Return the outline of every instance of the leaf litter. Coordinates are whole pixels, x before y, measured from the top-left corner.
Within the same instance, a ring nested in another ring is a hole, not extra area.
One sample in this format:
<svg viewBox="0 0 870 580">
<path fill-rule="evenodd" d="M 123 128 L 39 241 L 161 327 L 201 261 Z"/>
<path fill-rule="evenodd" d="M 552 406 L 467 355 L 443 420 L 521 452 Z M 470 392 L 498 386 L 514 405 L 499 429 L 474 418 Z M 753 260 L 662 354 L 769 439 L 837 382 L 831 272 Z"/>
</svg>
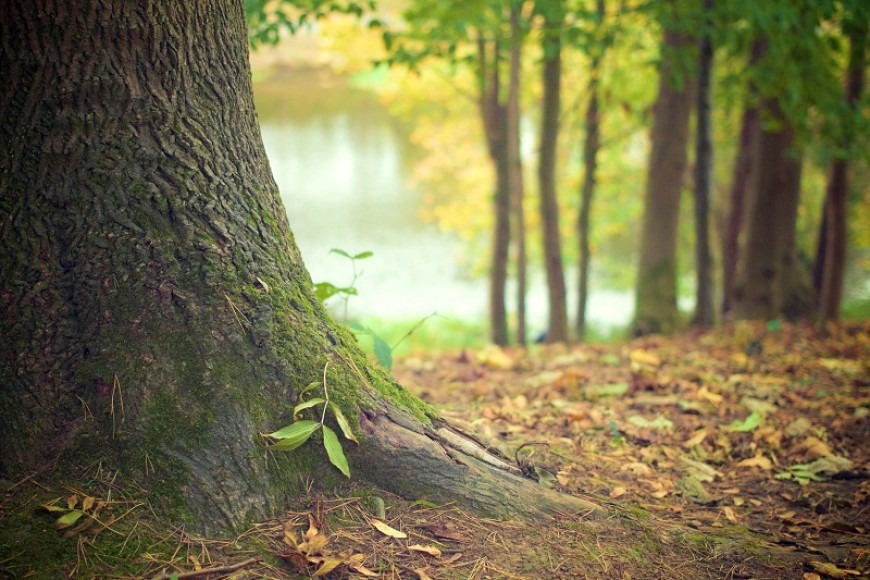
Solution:
<svg viewBox="0 0 870 580">
<path fill-rule="evenodd" d="M 140 500 L 124 497 L 119 503 L 116 474 L 80 475 L 92 487 L 55 493 L 34 481 L 22 481 L 5 491 L 2 512 L 17 503 L 29 504 L 59 541 L 77 541 L 76 558 L 66 573 L 116 577 L 301 578 L 405 578 L 420 579 L 549 578 L 858 577 L 870 574 L 870 485 L 868 479 L 870 420 L 870 324 L 829 326 L 823 332 L 806 326 L 740 324 L 711 332 L 639 339 L 622 345 L 544 346 L 398 357 L 394 372 L 400 381 L 436 407 L 458 427 L 496 445 L 526 473 L 553 475 L 539 480 L 564 491 L 591 497 L 612 509 L 612 519 L 591 522 L 568 514 L 536 521 L 489 520 L 421 497 L 411 502 L 356 483 L 335 491 L 335 496 L 310 495 L 297 499 L 295 511 L 257 525 L 231 540 L 198 539 L 158 521 Z M 123 539 L 126 563 L 136 565 L 136 574 L 125 575 L 98 541 L 108 533 Z M 0 563 L 0 572 L 22 573 L 28 569 L 13 557 Z M 92 519 L 95 525 L 69 533 L 74 524 Z M 64 518 L 76 521 L 55 531 L 50 524 Z M 121 517 L 105 520 L 110 504 Z M 121 506 L 129 504 L 136 514 L 128 516 Z"/>
</svg>

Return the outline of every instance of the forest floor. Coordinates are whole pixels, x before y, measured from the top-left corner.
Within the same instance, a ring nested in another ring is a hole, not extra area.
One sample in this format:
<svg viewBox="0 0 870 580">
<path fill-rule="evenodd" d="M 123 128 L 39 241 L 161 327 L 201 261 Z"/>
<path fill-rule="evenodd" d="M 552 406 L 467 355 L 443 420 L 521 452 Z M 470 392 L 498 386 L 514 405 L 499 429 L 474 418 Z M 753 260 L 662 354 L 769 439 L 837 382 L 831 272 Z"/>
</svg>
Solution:
<svg viewBox="0 0 870 580">
<path fill-rule="evenodd" d="M 128 507 L 142 514 L 133 531 L 116 532 L 115 549 L 100 546 L 85 529 L 60 542 L 76 542 L 66 572 L 122 578 L 133 564 L 137 576 L 163 577 L 304 578 L 321 572 L 327 578 L 542 578 L 849 578 L 870 576 L 870 328 L 870 323 L 827 327 L 823 332 L 808 326 L 740 324 L 706 333 L 687 333 L 670 338 L 652 337 L 611 345 L 540 346 L 406 356 L 395 361 L 394 376 L 459 427 L 491 443 L 547 484 L 605 505 L 612 517 L 596 521 L 569 514 L 526 522 L 482 519 L 451 506 L 406 501 L 360 485 L 326 496 L 313 493 L 282 519 L 263 523 L 230 542 L 193 538 L 177 531 L 159 532 L 146 522 L 147 508 L 131 499 L 115 508 L 120 515 Z M 21 576 L 26 568 L 10 560 L 0 561 L 0 575 Z M 127 568 L 112 562 L 127 550 Z M 87 492 L 69 490 L 80 502 Z"/>
</svg>

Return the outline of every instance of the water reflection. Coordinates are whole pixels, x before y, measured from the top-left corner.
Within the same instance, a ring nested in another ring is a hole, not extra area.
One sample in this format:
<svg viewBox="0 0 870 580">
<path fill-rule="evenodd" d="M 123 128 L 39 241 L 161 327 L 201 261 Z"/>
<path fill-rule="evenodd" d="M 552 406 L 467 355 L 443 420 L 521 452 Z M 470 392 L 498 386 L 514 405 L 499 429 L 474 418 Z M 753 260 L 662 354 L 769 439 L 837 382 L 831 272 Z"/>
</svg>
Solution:
<svg viewBox="0 0 870 580">
<path fill-rule="evenodd" d="M 356 283 L 360 295 L 350 300 L 350 316 L 396 319 L 421 318 L 432 312 L 468 320 L 483 320 L 486 315 L 486 280 L 466 280 L 453 259 L 462 248 L 456 237 L 418 219 L 422 193 L 409 185 L 413 165 L 418 158 L 405 130 L 370 93 L 321 71 L 292 71 L 255 85 L 255 98 L 266 150 L 297 242 L 314 281 L 328 281 L 338 285 L 349 284 L 352 274 L 348 260 L 328 253 L 331 248 L 341 248 L 351 253 L 371 250 L 375 257 L 360 263 L 364 274 Z M 626 324 L 631 314 L 632 302 L 629 293 L 604 291 L 591 294 L 589 322 L 606 327 Z M 539 276 L 530 285 L 528 304 L 532 332 L 542 332 L 540 326 L 546 319 L 546 294 Z"/>
</svg>

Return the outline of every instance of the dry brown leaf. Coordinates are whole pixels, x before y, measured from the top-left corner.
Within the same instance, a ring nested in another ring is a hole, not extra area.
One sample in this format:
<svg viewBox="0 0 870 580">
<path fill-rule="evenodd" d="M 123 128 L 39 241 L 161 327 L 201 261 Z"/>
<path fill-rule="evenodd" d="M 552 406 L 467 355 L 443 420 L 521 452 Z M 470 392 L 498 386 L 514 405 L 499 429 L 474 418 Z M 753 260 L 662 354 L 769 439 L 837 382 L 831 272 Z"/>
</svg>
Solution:
<svg viewBox="0 0 870 580">
<path fill-rule="evenodd" d="M 861 576 L 860 572 L 856 570 L 838 568 L 836 565 L 831 563 L 818 561 L 810 561 L 809 564 L 816 570 L 830 577 L 838 579 L 842 579 L 854 576 Z"/>
<path fill-rule="evenodd" d="M 690 439 L 681 444 L 686 448 L 691 448 L 701 444 L 707 437 L 708 433 L 706 428 L 702 428 L 695 431 L 695 432 Z"/>
<path fill-rule="evenodd" d="M 78 502 L 79 498 L 77 494 L 73 494 L 67 498 L 67 507 L 71 510 L 75 508 Z"/>
<path fill-rule="evenodd" d="M 661 366 L 662 362 L 660 358 L 656 355 L 640 349 L 631 350 L 629 358 L 631 362 L 637 365 L 646 366 L 657 367 Z"/>
<path fill-rule="evenodd" d="M 826 457 L 831 457 L 835 455 L 827 443 L 817 438 L 817 437 L 810 436 L 796 446 L 796 450 L 805 451 L 810 458 L 816 459 Z"/>
<path fill-rule="evenodd" d="M 86 511 L 90 510 L 93 506 L 95 502 L 95 498 L 91 496 L 86 496 L 83 501 L 82 506 L 82 511 Z"/>
<path fill-rule="evenodd" d="M 724 397 L 716 393 L 709 391 L 706 386 L 702 386 L 698 391 L 696 395 L 697 398 L 711 403 L 715 405 L 718 405 L 722 403 L 724 399 Z"/>
<path fill-rule="evenodd" d="M 773 465 L 770 459 L 762 455 L 757 455 L 751 458 L 745 459 L 737 463 L 737 467 L 757 467 L 764 470 L 773 470 Z"/>
<path fill-rule="evenodd" d="M 329 573 L 333 570 L 339 565 L 343 563 L 341 559 L 332 557 L 321 558 L 320 566 L 317 570 L 313 575 L 316 576 L 324 576 Z"/>
<path fill-rule="evenodd" d="M 418 580 L 432 580 L 432 579 L 426 572 L 427 568 L 422 568 L 418 569 L 413 570 L 417 575 L 418 576 Z"/>
<path fill-rule="evenodd" d="M 735 522 L 737 521 L 737 517 L 731 507 L 726 506 L 722 508 L 726 518 L 727 519 L 731 522 Z"/>
<path fill-rule="evenodd" d="M 390 537 L 398 539 L 402 539 L 407 538 L 407 534 L 393 528 L 381 521 L 377 519 L 371 519 L 370 522 L 372 526 L 383 534 Z"/>
<path fill-rule="evenodd" d="M 441 556 L 441 551 L 437 547 L 431 546 L 425 546 L 417 544 L 408 547 L 409 550 L 414 551 L 425 553 L 436 558 Z"/>
<path fill-rule="evenodd" d="M 621 486 L 617 486 L 612 490 L 610 491 L 609 496 L 610 498 L 615 499 L 627 493 L 627 489 Z"/>
<path fill-rule="evenodd" d="M 648 476 L 652 475 L 653 471 L 649 466 L 641 462 L 632 462 L 625 465 L 620 469 L 623 471 L 627 471 L 631 473 L 636 476 Z"/>
</svg>

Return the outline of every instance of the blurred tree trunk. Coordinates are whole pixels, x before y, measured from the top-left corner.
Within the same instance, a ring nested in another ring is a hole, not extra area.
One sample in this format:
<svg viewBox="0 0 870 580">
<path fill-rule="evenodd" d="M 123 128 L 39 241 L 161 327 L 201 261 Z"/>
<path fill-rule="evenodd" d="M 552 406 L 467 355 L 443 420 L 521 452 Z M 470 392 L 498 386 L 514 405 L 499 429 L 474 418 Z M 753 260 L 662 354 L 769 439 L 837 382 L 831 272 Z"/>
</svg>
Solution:
<svg viewBox="0 0 870 580">
<path fill-rule="evenodd" d="M 764 103 L 763 113 L 767 115 L 769 127 L 763 125 L 755 142 L 754 157 L 756 161 L 747 207 L 746 240 L 739 264 L 740 270 L 733 300 L 734 315 L 738 319 L 774 320 L 784 314 L 799 285 L 799 273 L 796 262 L 795 232 L 799 200 L 802 162 L 799 154 L 794 149 L 794 130 L 775 101 L 769 100 Z"/>
<path fill-rule="evenodd" d="M 511 41 L 507 114 L 507 142 L 509 161 L 509 177 L 515 233 L 517 280 L 517 327 L 516 342 L 521 345 L 526 343 L 527 336 L 526 321 L 526 297 L 527 285 L 526 276 L 527 266 L 523 166 L 522 168 L 520 126 L 521 121 L 520 98 L 521 62 L 523 33 L 520 21 L 524 0 L 510 0 L 510 19 Z"/>
<path fill-rule="evenodd" d="M 320 380 L 322 391 L 350 420 L 362 445 L 345 444 L 352 473 L 396 493 L 458 503 L 500 516 L 533 515 L 541 508 L 575 511 L 599 508 L 530 482 L 513 462 L 496 456 L 437 418 L 435 413 L 368 361 L 349 332 L 334 323 L 315 297 L 269 169 L 254 110 L 243 5 L 211 0 L 145 4 L 124 1 L 47 0 L 37 6 L 28 0 L 0 2 L 0 136 L 0 337 L 0 479 L 18 480 L 39 470 L 65 484 L 94 463 L 135 489 L 163 516 L 200 533 L 223 534 L 285 511 L 288 501 L 313 482 L 325 489 L 337 484 L 338 475 L 315 440 L 288 454 L 266 452 L 261 435 L 288 424 L 303 385 Z"/>
<path fill-rule="evenodd" d="M 848 237 L 848 160 L 839 156 L 832 161 L 829 173 L 823 219 L 823 225 L 820 229 L 819 251 L 816 260 L 816 270 L 820 272 L 820 282 L 817 287 L 820 295 L 820 317 L 824 320 L 835 320 L 839 318 L 845 272 Z M 844 24 L 843 28 L 850 42 L 850 47 L 846 83 L 846 100 L 851 110 L 855 110 L 860 102 L 864 81 L 866 47 L 868 35 L 868 10 L 855 7 L 855 13 Z M 848 151 L 854 138 L 854 132 L 850 126 L 845 129 L 846 133 L 842 147 Z"/>
<path fill-rule="evenodd" d="M 506 288 L 511 230 L 510 223 L 511 213 L 510 169 L 508 139 L 508 115 L 507 106 L 502 100 L 500 74 L 500 55 L 501 49 L 499 40 L 488 42 L 479 37 L 478 42 L 478 62 L 479 106 L 486 136 L 489 156 L 493 163 L 496 183 L 494 195 L 494 210 L 495 220 L 491 262 L 489 308 L 490 338 L 494 344 L 503 345 L 509 344 L 506 301 Z"/>
<path fill-rule="evenodd" d="M 710 249 L 710 223 L 709 210 L 712 191 L 713 163 L 712 118 L 712 76 L 714 60 L 714 48 L 712 42 L 712 24 L 710 20 L 714 6 L 713 0 L 704 0 L 704 28 L 699 41 L 697 101 L 697 120 L 695 174 L 696 277 L 696 305 L 692 323 L 702 327 L 710 327 L 714 322 L 712 268 L 712 261 Z"/>
<path fill-rule="evenodd" d="M 584 177 L 581 190 L 580 208 L 577 226 L 579 253 L 578 305 L 577 309 L 576 330 L 577 340 L 583 342 L 586 337 L 586 315 L 588 295 L 588 283 L 591 259 L 590 250 L 590 217 L 596 182 L 597 158 L 601 143 L 600 134 L 599 90 L 601 70 L 601 63 L 605 46 L 592 48 L 592 57 L 590 62 L 589 79 L 587 90 L 589 100 L 585 116 L 585 138 L 583 148 Z M 599 29 L 603 25 L 605 14 L 605 0 L 596 0 L 596 23 Z"/>
<path fill-rule="evenodd" d="M 678 72 L 674 61 L 675 53 L 687 50 L 693 40 L 667 28 L 664 33 L 658 97 L 654 107 L 650 158 L 647 176 L 643 218 L 640 241 L 640 261 L 636 291 L 636 311 L 633 327 L 636 335 L 673 331 L 678 323 L 676 284 L 676 247 L 680 200 L 687 160 L 687 148 L 689 133 L 689 119 L 692 106 L 691 81 L 685 71 Z"/>
<path fill-rule="evenodd" d="M 559 129 L 561 79 L 561 30 L 564 18 L 561 0 L 544 0 L 538 2 L 538 8 L 543 17 L 543 97 L 539 163 L 538 168 L 540 203 L 544 257 L 547 281 L 549 305 L 549 314 L 546 342 L 565 342 L 569 340 L 565 281 L 563 269 L 559 225 L 559 214 L 555 175 L 556 169 L 556 155 Z"/>
<path fill-rule="evenodd" d="M 721 310 L 724 316 L 731 311 L 737 270 L 741 233 L 745 211 L 745 201 L 752 174 L 755 148 L 754 140 L 760 134 L 760 118 L 758 110 L 754 102 L 757 97 L 755 87 L 751 82 L 747 88 L 748 94 L 746 98 L 739 139 L 737 157 L 734 164 L 733 179 L 730 194 L 730 210 L 723 242 L 723 298 Z M 764 54 L 764 41 L 758 41 L 753 44 L 751 52 L 749 66 L 754 66 Z"/>
</svg>

